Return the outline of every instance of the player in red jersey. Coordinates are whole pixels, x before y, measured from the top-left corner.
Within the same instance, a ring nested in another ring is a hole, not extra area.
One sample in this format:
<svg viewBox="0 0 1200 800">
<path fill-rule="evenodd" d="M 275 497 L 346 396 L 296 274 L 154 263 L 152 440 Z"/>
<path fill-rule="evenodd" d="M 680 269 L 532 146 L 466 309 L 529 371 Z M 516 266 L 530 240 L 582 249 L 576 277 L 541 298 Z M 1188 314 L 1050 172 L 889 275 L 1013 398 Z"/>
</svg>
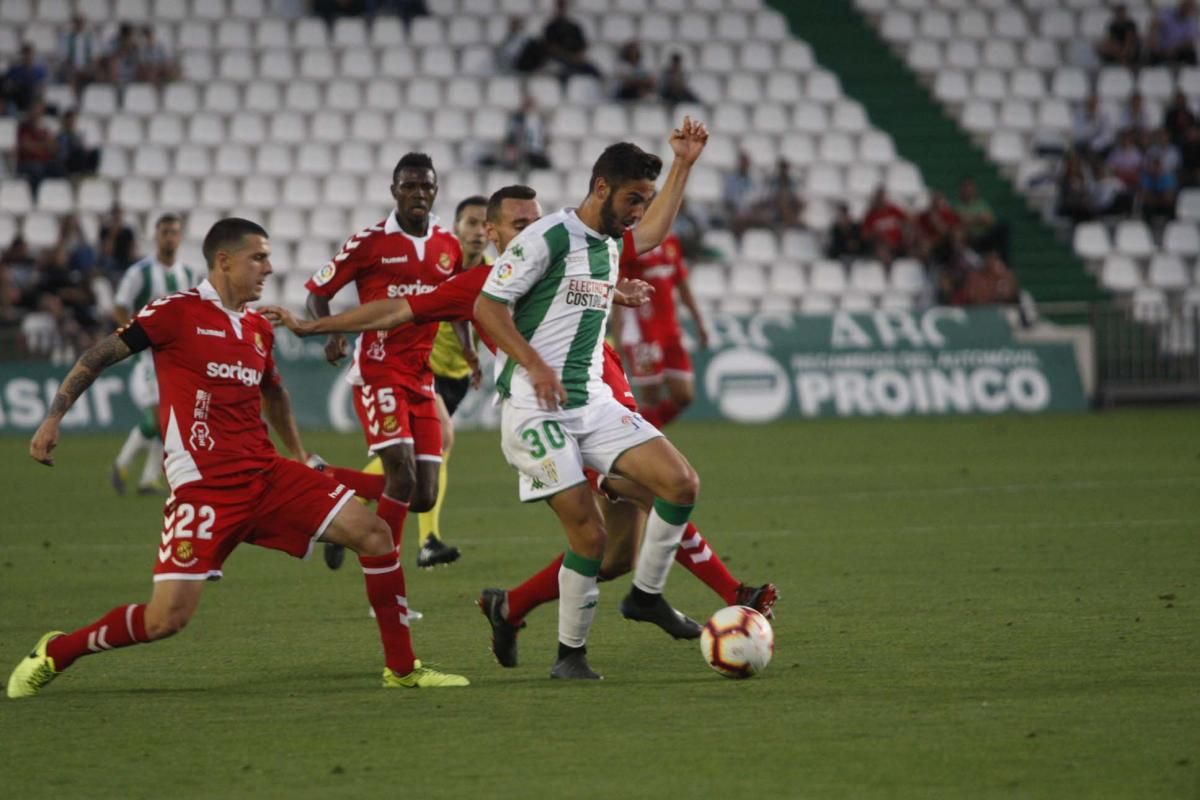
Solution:
<svg viewBox="0 0 1200 800">
<path fill-rule="evenodd" d="M 299 321 L 283 308 L 265 307 L 263 313 L 303 337 L 338 330 L 349 332 L 388 328 L 423 321 L 472 321 L 475 301 L 486 281 L 488 270 L 477 269 L 455 276 L 431 293 L 403 300 L 372 302 L 338 315 L 314 321 Z M 629 572 L 636 556 L 637 540 L 653 498 L 649 491 L 630 480 L 588 472 L 594 491 L 608 501 L 603 504 L 608 537 L 600 573 L 607 581 Z M 499 662 L 508 668 L 516 665 L 516 634 L 526 615 L 536 607 L 558 598 L 558 573 L 563 554 L 513 590 L 485 589 L 478 603 L 493 627 L 493 650 Z M 774 585 L 751 586 L 734 578 L 694 525 L 689 523 L 675 559 L 710 587 L 728 604 L 749 605 L 770 616 L 779 593 Z M 516 235 L 542 216 L 534 189 L 515 185 L 494 192 L 488 206 L 488 237 L 502 252 Z M 616 350 L 604 343 L 603 377 L 618 401 L 637 414 L 638 407 Z M 622 293 L 620 302 L 635 306 L 645 297 L 632 286 L 629 295 Z M 631 255 L 637 252 L 631 231 L 626 233 L 625 246 Z M 494 352 L 494 345 L 481 330 L 481 340 Z M 622 259 L 622 270 L 634 256 Z"/>
<path fill-rule="evenodd" d="M 687 280 L 687 271 L 679 239 L 672 233 L 655 249 L 638 257 L 624 273 L 626 277 L 640 279 L 655 287 L 650 302 L 633 312 L 618 316 L 618 325 L 622 327 L 622 341 L 629 341 L 626 352 L 632 366 L 633 383 L 639 390 L 643 417 L 660 429 L 675 418 L 693 401 L 694 381 L 690 357 L 682 342 L 682 332 L 676 312 L 675 289 L 694 319 L 700 348 L 707 348 L 708 336 L 703 319 Z"/>
<path fill-rule="evenodd" d="M 400 551 L 405 520 L 409 511 L 423 512 L 431 509 L 437 500 L 442 438 L 429 359 L 438 325 L 430 323 L 365 334 L 357 340 L 349 380 L 355 385 L 354 404 L 371 453 L 380 456 L 384 470 L 384 486 L 376 510 L 391 529 L 395 548 Z M 460 244 L 451 231 L 441 228 L 431 213 L 438 189 L 436 172 L 427 154 L 408 153 L 395 165 L 391 192 L 397 206 L 385 220 L 352 236 L 337 254 L 308 281 L 308 311 L 316 319 L 330 315 L 329 299 L 352 280 L 356 285 L 360 302 L 418 296 L 429 291 L 462 269 L 463 257 Z M 342 468 L 325 468 L 334 477 L 354 489 L 377 487 L 378 476 Z M 327 359 L 335 365 L 348 353 L 345 336 L 334 333 L 325 345 Z"/>
<path fill-rule="evenodd" d="M 272 271 L 267 233 L 254 222 L 233 218 L 217 221 L 202 244 L 209 276 L 198 288 L 165 296 L 146 305 L 130 324 L 87 351 L 64 379 L 46 417 L 31 441 L 30 455 L 51 467 L 63 415 L 104 369 L 142 350 L 152 348 L 160 393 L 160 423 L 164 438 L 166 476 L 171 487 L 154 568 L 154 587 L 149 603 L 117 606 L 91 624 L 70 633 L 54 631 L 44 635 L 9 677 L 7 695 L 16 698 L 34 695 L 81 656 L 163 639 L 182 630 L 196 611 L 207 581 L 221 578 L 224 559 L 242 541 L 304 558 L 316 540 L 337 542 L 356 551 L 363 569 L 369 601 L 376 614 L 385 654 L 384 685 L 410 687 L 464 686 L 468 680 L 426 668 L 414 659 L 407 620 L 404 575 L 385 523 L 351 499 L 354 491 L 302 464 L 305 455 L 288 398 L 272 358 L 274 332 L 268 320 L 244 306 L 261 296 L 264 281 Z M 284 459 L 274 450 L 262 418 L 263 413 L 298 461 Z"/>
</svg>

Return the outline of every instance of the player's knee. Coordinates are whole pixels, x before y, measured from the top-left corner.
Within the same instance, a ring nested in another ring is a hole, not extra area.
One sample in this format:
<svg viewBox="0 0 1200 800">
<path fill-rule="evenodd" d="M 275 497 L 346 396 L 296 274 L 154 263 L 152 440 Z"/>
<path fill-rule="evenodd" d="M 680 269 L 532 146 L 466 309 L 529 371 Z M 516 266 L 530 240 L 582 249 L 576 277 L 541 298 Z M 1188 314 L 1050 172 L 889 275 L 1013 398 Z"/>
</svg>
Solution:
<svg viewBox="0 0 1200 800">
<path fill-rule="evenodd" d="M 699 494 L 700 482 L 698 474 L 688 463 L 684 462 L 677 467 L 668 484 L 668 493 L 662 498 L 678 505 L 691 505 L 696 503 Z"/>
<path fill-rule="evenodd" d="M 148 610 L 145 619 L 146 634 L 151 641 L 162 639 L 175 635 L 184 629 L 190 620 L 191 613 L 184 609 L 170 608 L 162 612 L 152 613 Z"/>
<path fill-rule="evenodd" d="M 411 497 L 416 480 L 415 465 L 408 463 L 385 464 L 385 495 L 402 501 L 406 501 Z"/>
<path fill-rule="evenodd" d="M 393 551 L 394 544 L 390 528 L 380 517 L 372 515 L 371 521 L 363 533 L 359 549 L 360 554 L 368 556 L 383 556 Z"/>
<path fill-rule="evenodd" d="M 431 510 L 436 503 L 438 491 L 437 484 L 431 486 L 425 485 L 419 485 L 413 493 L 409 511 L 417 513 L 423 513 Z"/>
<path fill-rule="evenodd" d="M 690 384 L 679 384 L 672 389 L 673 400 L 675 404 L 682 408 L 692 404 L 694 397 L 694 387 Z"/>
</svg>

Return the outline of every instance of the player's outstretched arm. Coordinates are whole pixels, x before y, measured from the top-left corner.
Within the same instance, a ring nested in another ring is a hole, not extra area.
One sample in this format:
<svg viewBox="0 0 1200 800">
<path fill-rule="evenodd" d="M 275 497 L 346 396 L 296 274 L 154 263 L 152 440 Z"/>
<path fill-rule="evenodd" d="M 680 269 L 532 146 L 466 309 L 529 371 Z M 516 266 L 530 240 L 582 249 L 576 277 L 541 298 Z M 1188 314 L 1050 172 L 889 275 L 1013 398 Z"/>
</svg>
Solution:
<svg viewBox="0 0 1200 800">
<path fill-rule="evenodd" d="M 296 460 L 303 462 L 309 457 L 303 447 L 298 427 L 293 413 L 289 394 L 282 383 L 263 383 L 261 391 L 263 402 L 263 413 L 268 423 L 280 438 L 284 446 Z"/>
<path fill-rule="evenodd" d="M 329 336 L 325 346 L 326 359 L 331 364 L 336 366 L 349 352 L 348 344 L 345 336 L 339 333 L 334 333 Z M 310 316 L 317 320 L 330 316 L 331 312 L 329 299 L 311 292 L 305 304 Z"/>
<path fill-rule="evenodd" d="M 526 370 L 541 406 L 548 410 L 554 410 L 567 401 L 567 394 L 556 372 L 552 370 L 516 328 L 506 303 L 493 299 L 481 293 L 475 303 L 474 318 L 476 323 L 506 355 Z"/>
<path fill-rule="evenodd" d="M 106 368 L 130 356 L 133 350 L 114 332 L 83 353 L 60 385 L 45 418 L 35 433 L 30 444 L 30 456 L 44 465 L 53 466 L 54 462 L 52 452 L 57 445 L 60 421 L 74 403 Z"/>
<path fill-rule="evenodd" d="M 402 299 L 372 301 L 339 314 L 310 320 L 297 319 L 289 310 L 276 306 L 265 306 L 258 310 L 274 324 L 283 326 L 297 336 L 307 336 L 323 334 L 337 334 L 379 330 L 388 330 L 413 321 L 413 313 L 407 300 Z"/>
<path fill-rule="evenodd" d="M 682 126 L 672 131 L 670 143 L 674 156 L 668 175 L 661 189 L 647 210 L 644 218 L 633 230 L 634 244 L 639 254 L 647 252 L 658 246 L 670 232 L 683 200 L 684 192 L 691 167 L 699 157 L 705 146 L 709 135 L 704 124 L 685 116 Z"/>
</svg>

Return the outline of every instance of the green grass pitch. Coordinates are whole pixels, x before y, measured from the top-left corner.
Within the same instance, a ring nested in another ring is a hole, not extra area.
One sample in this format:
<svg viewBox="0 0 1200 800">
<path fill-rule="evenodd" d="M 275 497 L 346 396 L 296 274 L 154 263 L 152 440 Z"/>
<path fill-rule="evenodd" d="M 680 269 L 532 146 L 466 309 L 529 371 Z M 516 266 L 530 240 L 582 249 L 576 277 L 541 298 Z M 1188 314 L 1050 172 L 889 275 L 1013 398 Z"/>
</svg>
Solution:
<svg viewBox="0 0 1200 800">
<path fill-rule="evenodd" d="M 760 677 L 735 683 L 707 669 L 695 644 L 670 641 L 656 629 L 623 621 L 616 609 L 629 578 L 604 586 L 589 651 L 603 684 L 559 685 L 549 681 L 557 617 L 552 605 L 535 611 L 521 637 L 521 665 L 504 671 L 490 657 L 487 626 L 473 603 L 481 586 L 515 584 L 562 550 L 564 540 L 547 508 L 519 505 L 494 432 L 460 434 L 444 521 L 447 538 L 466 551 L 461 563 L 428 573 L 409 568 L 409 599 L 427 617 L 413 625 L 419 656 L 470 676 L 470 689 L 417 692 L 379 689 L 381 655 L 355 564 L 331 574 L 319 559 L 304 563 L 247 546 L 235 552 L 188 630 L 174 640 L 84 659 L 36 699 L 0 702 L 0 793 L 7 797 L 571 798 L 1196 797 L 1200 792 L 1200 419 L 1193 410 L 1031 418 L 786 423 L 763 427 L 681 424 L 669 431 L 703 476 L 697 523 L 738 577 L 780 586 L 775 660 Z M 5 674 L 44 630 L 84 625 L 115 605 L 146 599 L 160 522 L 159 500 L 113 496 L 106 476 L 118 439 L 67 434 L 52 471 L 27 460 L 25 438 L 0 438 L 0 667 Z M 676 566 L 667 593 L 677 606 L 701 619 L 722 605 L 704 586 Z M 312 433 L 307 444 L 333 462 L 359 463 L 362 445 L 356 436 Z M 416 524 L 409 522 L 405 563 L 415 559 Z"/>
</svg>

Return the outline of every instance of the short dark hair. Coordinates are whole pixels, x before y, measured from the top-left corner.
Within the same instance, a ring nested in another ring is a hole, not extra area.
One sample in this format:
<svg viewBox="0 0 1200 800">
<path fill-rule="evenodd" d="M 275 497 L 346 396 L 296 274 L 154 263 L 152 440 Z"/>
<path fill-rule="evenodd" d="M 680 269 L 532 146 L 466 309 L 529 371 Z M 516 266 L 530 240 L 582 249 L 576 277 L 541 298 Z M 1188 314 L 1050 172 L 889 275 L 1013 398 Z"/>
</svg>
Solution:
<svg viewBox="0 0 1200 800">
<path fill-rule="evenodd" d="M 509 185 L 502 188 L 493 193 L 487 202 L 487 220 L 494 223 L 499 219 L 502 202 L 507 199 L 526 200 L 532 200 L 536 198 L 536 191 L 531 187 L 524 185 Z"/>
<path fill-rule="evenodd" d="M 608 146 L 594 164 L 589 186 L 589 192 L 594 190 L 598 178 L 604 178 L 610 187 L 615 189 L 627 182 L 637 180 L 656 180 L 661 172 L 662 160 L 657 156 L 647 152 L 635 144 L 628 142 L 622 142 Z"/>
<path fill-rule="evenodd" d="M 409 152 L 402 157 L 397 163 L 393 171 L 393 184 L 397 183 L 399 174 L 404 169 L 413 169 L 430 170 L 436 172 L 431 158 L 427 154 L 418 152 Z"/>
<path fill-rule="evenodd" d="M 156 231 L 161 226 L 165 224 L 183 224 L 182 216 L 174 212 L 167 212 L 160 215 L 155 222 L 154 227 Z"/>
<path fill-rule="evenodd" d="M 230 217 L 217 221 L 210 229 L 204 238 L 202 249 L 204 257 L 209 268 L 214 264 L 216 256 L 219 251 L 229 249 L 241 243 L 243 238 L 250 235 L 256 235 L 269 238 L 267 231 L 261 226 L 254 222 L 242 218 Z"/>
<path fill-rule="evenodd" d="M 460 219 L 465 209 L 472 206 L 484 206 L 488 205 L 488 199 L 480 195 L 472 195 L 462 200 L 456 207 L 454 217 L 455 223 Z"/>
</svg>

